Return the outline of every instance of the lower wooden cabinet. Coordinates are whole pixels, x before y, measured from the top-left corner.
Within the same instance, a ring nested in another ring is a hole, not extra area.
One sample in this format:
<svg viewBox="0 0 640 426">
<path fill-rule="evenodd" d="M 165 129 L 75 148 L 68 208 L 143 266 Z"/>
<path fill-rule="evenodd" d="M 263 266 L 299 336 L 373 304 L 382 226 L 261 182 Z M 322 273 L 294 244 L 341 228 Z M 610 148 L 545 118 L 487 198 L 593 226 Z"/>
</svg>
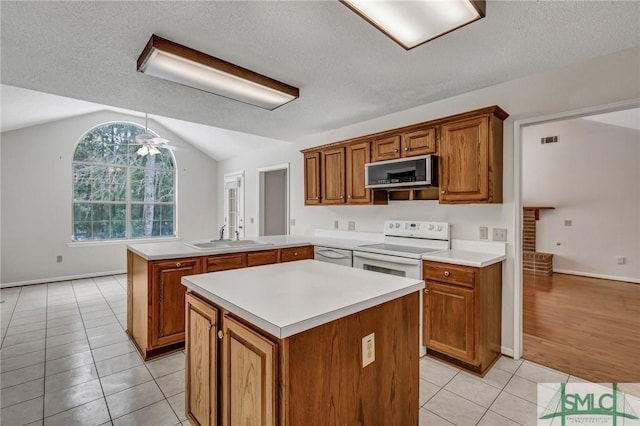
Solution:
<svg viewBox="0 0 640 426">
<path fill-rule="evenodd" d="M 185 379 L 186 383 L 185 402 L 185 413 L 192 424 L 204 426 L 212 426 L 217 425 L 218 413 L 216 404 L 211 402 L 218 400 L 217 388 L 218 372 L 218 339 L 217 334 L 218 310 L 212 306 L 191 295 L 187 294 L 186 299 L 186 336 Z"/>
<path fill-rule="evenodd" d="M 187 341 L 185 355 L 185 410 L 187 418 L 193 426 L 233 426 L 237 425 L 292 426 L 325 424 L 338 425 L 418 425 L 419 364 L 418 351 L 418 294 L 414 293 L 282 339 L 277 338 L 194 293 L 187 293 L 186 300 Z M 375 362 L 362 367 L 362 337 L 375 333 L 376 345 Z"/>
<path fill-rule="evenodd" d="M 127 254 L 127 287 L 127 332 L 132 339 L 144 360 L 175 350 L 183 348 L 185 339 L 185 287 L 180 283 L 183 276 L 269 264 L 314 258 L 313 245 L 256 251 L 164 260 L 149 261 L 130 251 Z"/>
<path fill-rule="evenodd" d="M 423 265 L 423 273 L 426 286 L 423 297 L 423 342 L 427 348 L 428 353 L 459 365 L 472 371 L 483 374 L 501 354 L 501 300 L 502 262 L 480 268 L 425 261 Z"/>
</svg>

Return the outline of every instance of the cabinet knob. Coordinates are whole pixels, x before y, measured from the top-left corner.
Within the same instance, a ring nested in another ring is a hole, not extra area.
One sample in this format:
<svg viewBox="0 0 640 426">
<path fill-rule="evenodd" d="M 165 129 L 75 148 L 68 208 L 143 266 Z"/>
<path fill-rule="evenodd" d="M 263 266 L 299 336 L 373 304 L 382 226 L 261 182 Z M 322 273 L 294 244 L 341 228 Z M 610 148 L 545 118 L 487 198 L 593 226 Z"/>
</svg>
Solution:
<svg viewBox="0 0 640 426">
<path fill-rule="evenodd" d="M 424 289 L 424 293 L 428 295 L 430 292 L 430 290 L 428 289 Z"/>
<path fill-rule="evenodd" d="M 410 148 L 406 147 L 405 146 L 404 151 L 409 151 L 409 149 Z"/>
<path fill-rule="evenodd" d="M 316 200 L 320 199 L 318 198 L 320 197 L 315 197 Z"/>
<path fill-rule="evenodd" d="M 298 256 L 298 252 L 294 252 L 294 256 Z"/>
<path fill-rule="evenodd" d="M 442 194 L 446 194 L 446 190 L 442 190 L 441 192 Z"/>
<path fill-rule="evenodd" d="M 224 332 L 221 330 L 219 330 L 217 334 L 219 339 L 223 339 L 224 335 Z"/>
<path fill-rule="evenodd" d="M 177 262 L 176 265 L 176 267 L 181 267 L 182 266 L 180 262 Z"/>
<path fill-rule="evenodd" d="M 448 271 L 444 271 L 444 275 L 445 277 L 449 277 L 450 276 L 450 272 Z"/>
<path fill-rule="evenodd" d="M 396 150 L 394 150 L 394 153 L 398 153 L 399 152 L 396 148 Z"/>
<path fill-rule="evenodd" d="M 348 195 L 349 200 L 351 198 L 353 197 L 350 195 Z"/>
</svg>

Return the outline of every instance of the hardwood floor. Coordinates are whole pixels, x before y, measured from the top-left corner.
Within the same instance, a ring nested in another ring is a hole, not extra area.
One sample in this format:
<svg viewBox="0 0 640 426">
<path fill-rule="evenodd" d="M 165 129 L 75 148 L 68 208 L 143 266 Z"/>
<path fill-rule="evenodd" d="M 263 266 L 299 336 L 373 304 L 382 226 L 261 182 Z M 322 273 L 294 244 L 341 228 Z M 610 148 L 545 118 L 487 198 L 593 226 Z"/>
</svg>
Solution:
<svg viewBox="0 0 640 426">
<path fill-rule="evenodd" d="M 553 273 L 551 277 L 523 273 L 523 358 L 595 382 L 640 382 L 640 284 Z"/>
</svg>

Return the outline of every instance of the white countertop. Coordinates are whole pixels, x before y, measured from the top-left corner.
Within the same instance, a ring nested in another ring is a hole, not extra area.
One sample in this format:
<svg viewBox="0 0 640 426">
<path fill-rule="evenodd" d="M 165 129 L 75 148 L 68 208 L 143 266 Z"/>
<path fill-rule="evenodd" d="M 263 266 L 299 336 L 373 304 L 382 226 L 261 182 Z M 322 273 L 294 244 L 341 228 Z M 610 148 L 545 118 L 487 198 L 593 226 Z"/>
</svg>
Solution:
<svg viewBox="0 0 640 426">
<path fill-rule="evenodd" d="M 145 259 L 148 260 L 156 260 L 193 257 L 240 252 L 266 250 L 278 248 L 293 247 L 307 245 L 312 245 L 311 238 L 291 235 L 285 235 L 283 236 L 273 236 L 254 238 L 255 239 L 268 244 L 240 247 L 228 247 L 203 250 L 196 249 L 188 246 L 183 242 L 166 242 L 152 243 L 130 244 L 128 248 Z"/>
<path fill-rule="evenodd" d="M 506 260 L 506 244 L 501 242 L 488 242 L 460 240 L 452 240 L 452 249 L 444 251 L 430 253 L 423 255 L 422 259 L 432 261 L 476 267 L 484 267 Z"/>
<path fill-rule="evenodd" d="M 182 277 L 182 283 L 191 290 L 277 337 L 284 338 L 423 289 L 424 281 L 395 276 L 311 260 L 298 261 Z"/>
</svg>

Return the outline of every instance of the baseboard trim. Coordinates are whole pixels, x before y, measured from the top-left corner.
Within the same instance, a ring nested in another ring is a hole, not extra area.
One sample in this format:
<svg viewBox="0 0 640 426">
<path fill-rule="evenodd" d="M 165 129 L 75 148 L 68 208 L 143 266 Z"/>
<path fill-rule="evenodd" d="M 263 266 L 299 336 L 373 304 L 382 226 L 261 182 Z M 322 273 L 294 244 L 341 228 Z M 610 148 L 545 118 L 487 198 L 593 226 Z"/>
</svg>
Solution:
<svg viewBox="0 0 640 426">
<path fill-rule="evenodd" d="M 512 348 L 504 347 L 506 346 L 501 346 L 501 352 L 504 356 L 505 355 L 509 356 L 513 358 L 514 356 L 514 352 Z"/>
<path fill-rule="evenodd" d="M 124 274 L 127 272 L 125 268 L 122 270 L 108 271 L 93 273 L 71 275 L 51 278 L 30 280 L 6 283 L 0 284 L 0 288 L 6 288 L 22 286 L 56 282 L 82 279 L 99 277 L 104 276 Z"/>
<path fill-rule="evenodd" d="M 554 273 L 558 273 L 596 278 L 627 282 L 636 283 L 640 283 L 640 278 L 636 278 L 615 276 L 603 274 L 590 273 L 586 272 L 574 271 L 569 270 L 557 269 L 554 268 L 553 271 Z"/>
</svg>

